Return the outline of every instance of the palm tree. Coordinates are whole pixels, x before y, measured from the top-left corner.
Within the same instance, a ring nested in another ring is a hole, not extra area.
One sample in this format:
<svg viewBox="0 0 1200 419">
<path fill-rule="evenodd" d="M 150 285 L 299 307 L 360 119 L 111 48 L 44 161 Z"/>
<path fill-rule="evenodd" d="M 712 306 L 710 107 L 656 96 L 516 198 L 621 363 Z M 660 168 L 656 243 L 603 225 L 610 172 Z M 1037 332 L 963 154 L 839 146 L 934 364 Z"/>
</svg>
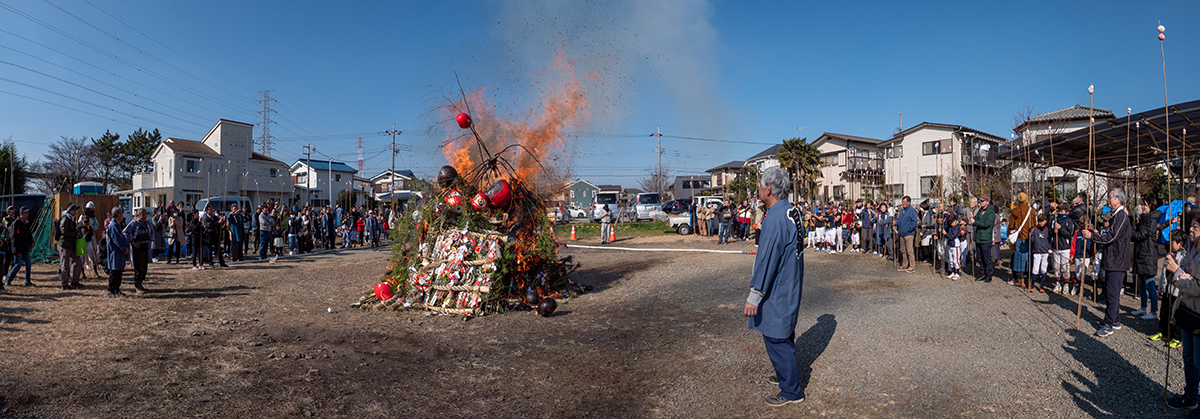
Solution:
<svg viewBox="0 0 1200 419">
<path fill-rule="evenodd" d="M 792 138 L 784 140 L 777 154 L 781 166 L 787 170 L 792 180 L 794 193 L 810 198 L 816 195 L 818 186 L 816 180 L 822 177 L 821 168 L 820 151 L 807 142 L 807 138 Z"/>
</svg>

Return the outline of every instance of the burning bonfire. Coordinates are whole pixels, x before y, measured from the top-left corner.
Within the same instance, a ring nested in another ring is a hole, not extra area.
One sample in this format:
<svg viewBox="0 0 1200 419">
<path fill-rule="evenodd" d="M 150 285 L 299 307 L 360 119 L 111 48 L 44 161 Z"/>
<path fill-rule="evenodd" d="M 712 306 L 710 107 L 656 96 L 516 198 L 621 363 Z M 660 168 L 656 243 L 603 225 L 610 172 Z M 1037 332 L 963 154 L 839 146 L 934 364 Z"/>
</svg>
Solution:
<svg viewBox="0 0 1200 419">
<path fill-rule="evenodd" d="M 396 240 L 390 265 L 371 295 L 365 296 L 353 306 L 368 309 L 405 309 L 430 310 L 463 315 L 477 315 L 500 310 L 533 308 L 546 317 L 557 307 L 556 299 L 583 291 L 570 281 L 570 275 L 578 266 L 569 257 L 560 259 L 557 254 L 558 247 L 544 201 L 537 192 L 537 176 L 548 171 L 542 162 L 551 148 L 562 143 L 560 129 L 577 123 L 586 106 L 577 83 L 567 85 L 564 94 L 549 98 L 543 106 L 546 112 L 535 125 L 491 123 L 477 130 L 468 112 L 459 112 L 454 120 L 460 129 L 470 130 L 469 136 L 459 136 L 448 141 L 447 156 L 452 164 L 442 168 L 438 175 L 436 196 L 400 217 L 392 237 Z M 478 92 L 452 107 L 470 111 L 471 102 L 481 97 Z M 555 65 L 563 64 L 560 56 Z"/>
</svg>

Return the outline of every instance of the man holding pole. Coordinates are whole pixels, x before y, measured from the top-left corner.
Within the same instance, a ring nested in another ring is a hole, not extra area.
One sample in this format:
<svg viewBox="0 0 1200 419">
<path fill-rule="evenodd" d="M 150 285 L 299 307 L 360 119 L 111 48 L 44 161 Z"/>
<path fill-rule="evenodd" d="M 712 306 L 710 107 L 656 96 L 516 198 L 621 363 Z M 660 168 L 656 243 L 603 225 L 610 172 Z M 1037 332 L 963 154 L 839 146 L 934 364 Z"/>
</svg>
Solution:
<svg viewBox="0 0 1200 419">
<path fill-rule="evenodd" d="M 1096 333 L 1097 336 L 1108 336 L 1121 328 L 1119 313 L 1120 307 L 1119 303 L 1126 272 L 1131 266 L 1131 243 L 1132 227 L 1128 211 L 1123 205 L 1126 198 L 1124 191 L 1120 188 L 1112 188 L 1108 194 L 1108 207 L 1115 208 L 1111 213 L 1111 228 L 1107 231 L 1096 235 L 1090 230 L 1083 230 L 1082 233 L 1086 239 L 1093 239 L 1094 243 L 1108 246 L 1104 248 L 1100 269 L 1104 269 L 1106 285 L 1105 291 L 1107 307 L 1103 325 Z"/>
<path fill-rule="evenodd" d="M 970 222 L 974 229 L 974 240 L 976 248 L 976 261 L 980 264 L 979 276 L 975 279 L 990 283 L 993 271 L 992 251 L 993 233 L 996 215 L 994 210 L 990 203 L 989 195 L 983 195 L 977 199 L 978 209 Z"/>
</svg>

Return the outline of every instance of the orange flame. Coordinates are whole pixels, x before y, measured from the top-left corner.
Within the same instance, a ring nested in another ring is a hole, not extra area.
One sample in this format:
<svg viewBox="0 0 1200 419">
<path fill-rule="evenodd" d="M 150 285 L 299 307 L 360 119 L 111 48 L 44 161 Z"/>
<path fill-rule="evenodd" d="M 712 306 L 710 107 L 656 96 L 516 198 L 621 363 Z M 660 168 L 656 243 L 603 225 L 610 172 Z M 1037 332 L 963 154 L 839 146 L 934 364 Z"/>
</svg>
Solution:
<svg viewBox="0 0 1200 419">
<path fill-rule="evenodd" d="M 456 100 L 452 105 L 442 109 L 447 122 L 448 144 L 444 150 L 447 160 L 461 173 L 466 174 L 486 159 L 472 135 L 458 127 L 452 120 L 458 112 L 466 112 L 469 104 L 475 129 L 489 153 L 494 155 L 510 144 L 521 144 L 525 148 L 515 148 L 505 153 L 504 157 L 515 167 L 515 179 L 530 184 L 535 184 L 535 175 L 547 161 L 552 153 L 562 149 L 565 144 L 562 132 L 566 129 L 581 129 L 592 119 L 584 89 L 575 73 L 575 62 L 564 58 L 564 51 L 560 50 L 554 61 L 544 73 L 548 79 L 538 89 L 546 93 L 537 109 L 530 109 L 530 120 L 509 120 L 498 115 L 491 101 L 484 97 L 485 87 L 472 90 L 464 100 Z M 593 72 L 589 78 L 598 78 Z"/>
</svg>

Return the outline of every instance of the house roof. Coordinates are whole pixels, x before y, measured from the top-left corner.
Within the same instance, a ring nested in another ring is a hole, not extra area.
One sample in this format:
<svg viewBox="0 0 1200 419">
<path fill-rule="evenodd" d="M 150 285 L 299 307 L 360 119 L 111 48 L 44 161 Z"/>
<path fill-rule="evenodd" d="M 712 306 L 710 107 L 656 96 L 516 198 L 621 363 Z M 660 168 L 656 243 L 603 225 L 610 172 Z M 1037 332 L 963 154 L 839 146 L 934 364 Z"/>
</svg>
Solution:
<svg viewBox="0 0 1200 419">
<path fill-rule="evenodd" d="M 281 161 L 262 154 L 257 152 L 252 152 L 250 160 L 255 160 L 286 164 Z"/>
<path fill-rule="evenodd" d="M 598 190 L 598 186 L 593 183 L 589 181 L 580 179 L 575 181 L 571 183 L 571 187 L 580 182 L 585 183 L 593 188 L 597 188 Z"/>
<path fill-rule="evenodd" d="M 732 169 L 740 170 L 744 165 L 745 161 L 732 161 L 705 171 L 710 173 L 713 172 Z"/>
<path fill-rule="evenodd" d="M 1083 120 L 1088 120 L 1090 116 L 1099 119 L 1110 119 L 1114 117 L 1114 113 L 1110 110 L 1084 106 L 1077 104 L 1071 107 L 1039 115 L 1033 116 L 1019 126 L 1018 129 L 1028 124 L 1032 124 L 1050 122 L 1059 122 Z"/>
<path fill-rule="evenodd" d="M 776 144 L 751 157 L 746 160 L 747 163 L 753 161 L 760 159 L 764 159 L 774 157 L 778 154 L 778 151 L 782 144 Z"/>
<path fill-rule="evenodd" d="M 174 152 L 179 153 L 199 154 L 210 155 L 221 155 L 202 142 L 168 137 L 161 143 L 165 146 L 169 148 Z"/>
<path fill-rule="evenodd" d="M 893 137 L 879 143 L 880 147 L 888 143 L 892 143 L 916 131 L 926 128 L 939 128 L 970 133 L 975 135 L 978 138 L 997 143 L 1006 143 L 1007 139 L 984 132 L 960 125 L 925 122 L 919 124 L 894 135 Z"/>
<path fill-rule="evenodd" d="M 329 160 L 312 160 L 310 165 L 309 159 L 302 158 L 297 160 L 296 164 L 303 164 L 310 167 L 314 170 L 319 171 L 331 171 L 331 166 Z M 332 161 L 332 171 L 352 173 L 357 173 L 357 171 L 346 164 L 338 161 Z"/>
<path fill-rule="evenodd" d="M 711 175 L 681 175 L 674 178 L 677 180 L 707 180 L 711 179 Z"/>
<path fill-rule="evenodd" d="M 835 133 L 825 132 L 815 140 L 812 142 L 812 146 L 817 147 L 820 143 L 835 139 L 845 141 L 849 143 L 857 143 L 872 146 L 877 146 L 884 141 L 883 140 Z"/>
<path fill-rule="evenodd" d="M 395 173 L 398 176 L 407 178 L 411 179 L 415 178 L 415 174 L 410 170 L 396 170 Z M 388 176 L 392 172 L 390 169 L 382 172 L 372 177 L 371 180 L 373 182 L 380 180 Z"/>
<path fill-rule="evenodd" d="M 596 185 L 599 190 L 602 191 L 609 191 L 620 192 L 622 188 L 618 185 Z"/>
</svg>

